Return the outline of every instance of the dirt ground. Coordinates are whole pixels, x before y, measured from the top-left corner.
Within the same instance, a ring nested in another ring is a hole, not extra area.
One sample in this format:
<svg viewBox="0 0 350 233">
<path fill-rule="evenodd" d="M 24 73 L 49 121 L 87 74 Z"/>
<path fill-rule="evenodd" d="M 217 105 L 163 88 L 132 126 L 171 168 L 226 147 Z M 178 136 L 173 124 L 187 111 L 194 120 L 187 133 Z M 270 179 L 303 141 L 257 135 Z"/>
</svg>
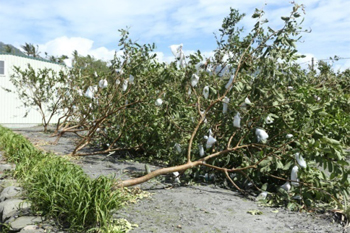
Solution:
<svg viewBox="0 0 350 233">
<path fill-rule="evenodd" d="M 152 193 L 151 197 L 130 205 L 118 212 L 115 217 L 126 219 L 130 222 L 139 226 L 130 232 L 154 232 L 158 233 L 171 232 L 235 232 L 239 233 L 252 232 L 315 232 L 319 233 L 328 232 L 337 233 L 350 231 L 334 221 L 334 217 L 331 213 L 319 214 L 311 214 L 288 211 L 280 208 L 259 207 L 259 203 L 243 197 L 237 192 L 207 184 L 181 185 L 173 187 L 170 183 L 160 180 L 152 180 L 139 186 L 142 189 Z M 83 168 L 86 173 L 93 178 L 102 175 L 114 175 L 120 179 L 126 179 L 132 174 L 143 173 L 145 164 L 129 161 L 124 161 L 118 158 L 118 155 L 109 156 L 103 155 L 87 156 L 72 160 Z M 14 132 L 21 134 L 30 140 L 34 145 L 47 151 L 51 151 L 59 155 L 65 155 L 71 153 L 74 146 L 74 135 L 64 135 L 55 146 L 54 142 L 56 138 L 43 133 L 41 127 L 14 129 Z M 247 212 L 261 210 L 260 215 L 253 215 Z M 153 165 L 150 169 L 156 169 Z"/>
</svg>

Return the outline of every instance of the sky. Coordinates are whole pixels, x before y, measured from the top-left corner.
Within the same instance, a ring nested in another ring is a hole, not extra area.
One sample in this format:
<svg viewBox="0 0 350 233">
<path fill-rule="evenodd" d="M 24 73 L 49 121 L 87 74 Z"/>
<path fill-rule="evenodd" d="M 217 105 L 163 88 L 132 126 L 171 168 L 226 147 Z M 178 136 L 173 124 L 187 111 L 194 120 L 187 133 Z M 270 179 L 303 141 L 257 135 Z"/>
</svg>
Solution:
<svg viewBox="0 0 350 233">
<path fill-rule="evenodd" d="M 214 33 L 218 34 L 224 17 L 228 16 L 231 7 L 237 9 L 246 16 L 241 23 L 246 33 L 252 29 L 255 23 L 251 16 L 254 12 L 255 8 L 264 9 L 266 17 L 269 21 L 268 25 L 273 28 L 280 28 L 283 22 L 280 17 L 289 15 L 293 5 L 287 0 L 146 0 L 96 0 L 0 0 L 0 24 L 2 28 L 0 36 L 1 42 L 19 47 L 27 42 L 38 46 L 42 56 L 46 53 L 56 56 L 65 55 L 70 56 L 75 49 L 82 55 L 90 54 L 96 58 L 107 61 L 113 58 L 114 53 L 119 50 L 118 45 L 121 33 L 117 30 L 129 28 L 131 38 L 141 44 L 155 43 L 157 56 L 159 60 L 168 62 L 174 59 L 169 46 L 175 44 L 183 44 L 183 49 L 186 54 L 199 50 L 206 56 L 210 56 L 216 47 Z M 314 56 L 316 62 L 336 55 L 342 59 L 331 64 L 335 70 L 344 70 L 350 67 L 350 0 L 294 0 L 298 4 L 304 4 L 305 10 L 303 29 L 311 30 L 311 33 L 302 33 L 302 39 L 297 45 L 299 53 L 307 56 L 298 62 L 308 65 Z"/>
</svg>

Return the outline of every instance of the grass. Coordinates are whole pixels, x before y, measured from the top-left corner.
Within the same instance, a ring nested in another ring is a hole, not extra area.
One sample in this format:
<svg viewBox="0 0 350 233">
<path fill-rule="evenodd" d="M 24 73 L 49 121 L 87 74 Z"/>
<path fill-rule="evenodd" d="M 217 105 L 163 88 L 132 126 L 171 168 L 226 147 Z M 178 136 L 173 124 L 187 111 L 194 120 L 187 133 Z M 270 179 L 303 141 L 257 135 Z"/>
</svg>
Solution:
<svg viewBox="0 0 350 233">
<path fill-rule="evenodd" d="M 8 161 L 16 164 L 16 169 L 14 175 L 20 182 L 23 187 L 26 191 L 26 195 L 31 203 L 33 210 L 47 217 L 52 217 L 60 224 L 65 227 L 69 228 L 71 232 L 124 232 L 130 229 L 130 223 L 126 224 L 125 221 L 117 221 L 112 219 L 112 213 L 122 207 L 128 200 L 133 198 L 131 193 L 120 189 L 112 190 L 114 181 L 114 177 L 108 177 L 102 176 L 96 179 L 90 179 L 83 171 L 80 167 L 71 163 L 66 159 L 52 154 L 37 150 L 29 141 L 22 136 L 14 133 L 10 130 L 0 126 L 0 150 L 4 151 Z"/>
</svg>

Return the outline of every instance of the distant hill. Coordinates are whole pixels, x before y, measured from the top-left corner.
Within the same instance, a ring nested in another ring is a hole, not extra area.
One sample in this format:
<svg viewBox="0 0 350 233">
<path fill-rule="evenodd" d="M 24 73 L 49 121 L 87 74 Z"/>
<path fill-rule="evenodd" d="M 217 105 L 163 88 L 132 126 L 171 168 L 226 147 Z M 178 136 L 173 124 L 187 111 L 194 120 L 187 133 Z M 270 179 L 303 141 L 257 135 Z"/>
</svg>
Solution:
<svg viewBox="0 0 350 233">
<path fill-rule="evenodd" d="M 61 57 L 53 57 L 55 56 L 48 57 L 46 53 L 46 58 L 44 58 L 38 55 L 35 57 L 29 56 L 27 55 L 17 48 L 10 44 L 6 44 L 0 41 L 0 54 L 11 54 L 19 56 L 26 57 L 32 59 L 38 60 L 55 63 L 63 65 L 65 65 L 64 60 L 65 59 L 64 57 L 62 61 L 61 59 L 60 61 Z"/>
<path fill-rule="evenodd" d="M 0 42 L 0 53 L 7 53 L 23 56 L 27 56 L 17 48 L 12 45 L 8 44 L 4 44 L 3 42 Z M 9 47 L 11 50 L 11 52 L 8 51 Z"/>
</svg>

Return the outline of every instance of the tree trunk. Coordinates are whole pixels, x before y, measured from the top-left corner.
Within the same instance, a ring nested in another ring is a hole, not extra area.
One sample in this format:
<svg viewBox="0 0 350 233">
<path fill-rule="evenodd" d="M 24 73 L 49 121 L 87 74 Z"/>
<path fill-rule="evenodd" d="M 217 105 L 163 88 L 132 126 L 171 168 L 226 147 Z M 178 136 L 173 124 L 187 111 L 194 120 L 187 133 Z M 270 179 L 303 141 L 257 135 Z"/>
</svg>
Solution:
<svg viewBox="0 0 350 233">
<path fill-rule="evenodd" d="M 201 161 L 189 162 L 188 163 L 181 165 L 172 167 L 164 168 L 159 169 L 152 172 L 146 175 L 141 177 L 123 181 L 115 183 L 117 188 L 123 187 L 127 187 L 132 186 L 142 183 L 143 183 L 157 176 L 166 174 L 179 171 L 184 171 L 191 168 L 199 165 L 203 163 L 203 161 L 199 160 Z"/>
</svg>

